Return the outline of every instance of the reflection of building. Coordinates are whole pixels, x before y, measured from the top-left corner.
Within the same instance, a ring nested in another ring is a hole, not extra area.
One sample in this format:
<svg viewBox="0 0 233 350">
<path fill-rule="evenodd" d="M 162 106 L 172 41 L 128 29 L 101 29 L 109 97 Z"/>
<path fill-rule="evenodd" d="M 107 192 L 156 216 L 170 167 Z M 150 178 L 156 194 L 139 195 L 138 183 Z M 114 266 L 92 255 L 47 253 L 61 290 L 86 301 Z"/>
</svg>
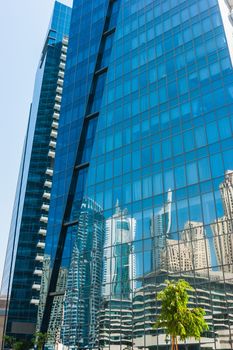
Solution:
<svg viewBox="0 0 233 350">
<path fill-rule="evenodd" d="M 130 294 L 133 289 L 134 278 L 135 274 L 135 258 L 132 249 L 132 243 L 135 239 L 136 225 L 136 220 L 127 216 L 127 210 L 121 211 L 121 210 L 117 202 L 115 214 L 110 218 L 106 220 L 106 235 L 104 251 L 104 264 L 103 287 L 103 293 L 104 297 L 128 299 L 130 298 Z"/>
<path fill-rule="evenodd" d="M 57 283 L 56 290 L 56 294 L 53 300 L 53 304 L 50 316 L 50 319 L 48 331 L 48 342 L 47 340 L 48 349 L 53 349 L 53 346 L 54 342 L 59 342 L 61 338 L 61 327 L 63 316 L 63 298 L 64 300 L 63 291 L 65 290 L 67 282 L 67 277 L 68 273 L 67 268 L 60 268 Z"/>
<path fill-rule="evenodd" d="M 233 212 L 233 172 L 232 170 L 228 170 L 225 174 L 225 180 L 221 183 L 219 187 L 222 199 L 224 209 L 224 213 L 227 218 L 232 218 Z"/>
<path fill-rule="evenodd" d="M 136 290 L 133 300 L 133 342 L 136 348 L 142 348 L 153 349 L 155 345 L 166 346 L 164 330 L 155 331 L 152 327 L 155 321 L 155 315 L 160 312 L 160 307 L 156 300 L 156 296 L 157 292 L 164 288 L 164 280 L 169 279 L 175 280 L 181 278 L 185 279 L 195 288 L 195 292 L 189 292 L 190 299 L 189 304 L 190 307 L 196 307 L 197 305 L 205 310 L 206 314 L 205 318 L 209 326 L 209 331 L 203 335 L 200 343 L 201 348 L 218 349 L 232 349 L 233 344 L 231 338 L 233 335 L 233 306 L 232 280 L 226 280 L 224 285 L 221 272 L 196 272 L 195 275 L 191 273 L 179 273 L 170 275 L 165 271 L 162 270 L 156 273 L 153 272 L 147 275 L 143 276 L 142 287 Z M 199 342 L 189 338 L 186 343 L 198 346 Z"/>
<path fill-rule="evenodd" d="M 62 96 L 62 89 L 63 79 L 59 79 L 59 74 L 64 76 L 65 58 L 62 49 L 67 50 L 67 47 L 62 48 L 63 37 L 69 34 L 69 29 L 71 9 L 65 5 L 55 2 L 53 13 L 48 32 L 42 52 L 36 75 L 33 99 L 30 110 L 28 126 L 22 158 L 9 237 L 1 292 L 8 296 L 9 306 L 7 314 L 6 331 L 7 335 L 19 338 L 31 338 L 35 331 L 40 291 L 43 254 L 45 246 L 44 242 L 48 217 L 50 190 L 52 185 L 53 165 L 55 153 L 60 104 Z"/>
<path fill-rule="evenodd" d="M 101 346 L 105 347 L 123 346 L 130 346 L 132 343 L 132 295 L 134 287 L 135 269 L 135 258 L 132 245 L 135 238 L 136 228 L 136 220 L 127 215 L 127 210 L 121 210 L 117 201 L 115 213 L 110 218 L 106 220 L 106 235 L 104 251 L 103 293 L 103 300 L 100 313 L 100 342 Z"/>
<path fill-rule="evenodd" d="M 102 275 L 102 263 L 103 245 L 105 226 L 102 208 L 90 199 L 84 199 L 80 210 L 78 230 L 73 248 L 71 262 L 68 274 L 66 292 L 64 300 L 64 318 L 62 328 L 62 341 L 64 345 L 72 346 L 72 349 L 87 346 L 95 346 L 97 339 L 99 313 L 101 297 Z"/>
<path fill-rule="evenodd" d="M 100 320 L 99 318 L 100 326 L 99 339 L 101 347 L 108 349 L 117 349 L 121 346 L 127 347 L 132 345 L 132 336 L 133 314 L 133 307 L 132 300 L 120 299 L 111 299 L 107 300 L 104 300 L 100 311 Z"/>
<path fill-rule="evenodd" d="M 48 284 L 50 272 L 50 258 L 48 255 L 44 255 L 43 261 L 42 274 L 41 281 L 40 296 L 38 308 L 37 321 L 37 331 L 39 331 L 43 315 L 43 311 L 45 306 L 46 297 L 48 290 Z"/>
<path fill-rule="evenodd" d="M 161 268 L 161 255 L 166 245 L 166 241 L 169 237 L 169 235 L 171 227 L 171 213 L 172 197 L 172 193 L 170 189 L 168 192 L 166 204 L 160 210 L 160 211 L 154 214 L 151 220 L 151 234 L 153 242 L 152 245 L 153 245 L 152 252 L 152 269 L 153 271 L 158 270 Z"/>
<path fill-rule="evenodd" d="M 224 216 L 218 219 L 215 223 L 211 225 L 214 236 L 214 241 L 216 253 L 217 257 L 218 265 L 220 265 L 220 269 L 226 272 L 233 272 L 233 171 L 227 171 L 225 174 L 225 180 L 221 183 L 219 187 L 221 195 L 224 211 Z"/>
<path fill-rule="evenodd" d="M 184 229 L 181 234 L 179 240 L 166 240 L 166 247 L 162 253 L 162 267 L 167 269 L 169 271 L 190 271 L 196 269 L 202 269 L 206 268 L 211 265 L 210 256 L 210 249 L 208 239 L 205 239 L 205 233 L 204 228 L 201 222 L 186 222 Z"/>
<path fill-rule="evenodd" d="M 67 268 L 60 268 L 58 279 L 56 291 L 56 295 L 54 299 L 53 305 L 50 317 L 50 321 L 48 331 L 48 341 L 47 343 L 48 349 L 53 349 L 53 345 L 55 340 L 60 341 L 61 324 L 63 316 L 63 292 L 65 289 L 67 281 L 67 273 L 68 275 Z M 44 309 L 45 305 L 46 296 L 48 291 L 48 284 L 50 272 L 50 257 L 45 254 L 43 264 L 43 271 L 41 281 L 40 297 L 38 309 L 37 322 L 37 331 L 39 331 L 42 319 Z"/>
</svg>

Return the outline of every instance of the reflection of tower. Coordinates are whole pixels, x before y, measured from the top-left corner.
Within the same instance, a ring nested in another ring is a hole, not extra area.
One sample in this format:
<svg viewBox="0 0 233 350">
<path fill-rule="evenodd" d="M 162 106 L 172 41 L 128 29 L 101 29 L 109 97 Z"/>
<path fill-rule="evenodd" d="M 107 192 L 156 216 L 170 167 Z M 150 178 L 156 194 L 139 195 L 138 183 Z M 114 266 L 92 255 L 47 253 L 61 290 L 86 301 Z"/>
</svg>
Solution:
<svg viewBox="0 0 233 350">
<path fill-rule="evenodd" d="M 117 201 L 115 214 L 106 221 L 106 236 L 104 254 L 104 266 L 103 289 L 103 295 L 106 297 L 111 296 L 112 298 L 129 299 L 131 292 L 133 289 L 133 283 L 135 272 L 135 258 L 132 249 L 132 242 L 134 241 L 136 228 L 136 219 L 127 217 L 127 210 L 122 211 Z"/>
<path fill-rule="evenodd" d="M 45 306 L 46 298 L 48 290 L 48 283 L 50 275 L 50 256 L 46 254 L 44 255 L 42 273 L 41 282 L 40 297 L 38 309 L 37 320 L 37 331 L 39 332 L 43 315 L 44 308 Z"/>
<path fill-rule="evenodd" d="M 135 238 L 136 228 L 136 220 L 127 216 L 127 210 L 121 210 L 117 201 L 115 214 L 106 221 L 106 235 L 104 253 L 103 299 L 102 306 L 100 313 L 100 345 L 107 348 L 125 346 L 132 346 L 132 301 L 134 285 L 135 271 L 135 256 L 132 248 L 132 244 Z"/>
<path fill-rule="evenodd" d="M 202 222 L 187 221 L 185 225 L 179 241 L 175 240 L 168 239 L 166 242 L 166 247 L 163 251 L 161 255 L 162 259 L 161 263 L 162 267 L 170 271 L 189 271 L 195 269 L 202 269 L 207 268 L 210 264 L 210 250 L 209 243 L 207 239 L 205 239 L 205 231 Z"/>
<path fill-rule="evenodd" d="M 64 345 L 73 346 L 72 349 L 83 347 L 92 347 L 96 344 L 98 333 L 98 312 L 100 305 L 102 278 L 102 260 L 103 248 L 104 226 L 104 220 L 102 208 L 90 199 L 84 199 L 80 211 L 79 222 L 76 240 L 73 247 L 71 263 L 69 270 L 65 299 L 64 300 L 64 317 L 62 331 Z"/>
<path fill-rule="evenodd" d="M 233 220 L 232 222 L 233 214 L 233 171 L 228 170 L 225 174 L 225 180 L 221 183 L 219 187 L 221 195 L 224 211 L 224 216 L 218 219 L 215 223 L 211 225 L 214 236 L 214 241 L 217 258 L 220 269 L 226 272 L 233 272 Z"/>
<path fill-rule="evenodd" d="M 61 333 L 61 328 L 60 326 L 62 322 L 63 314 L 63 290 L 64 292 L 66 286 L 67 280 L 68 271 L 67 268 L 61 267 L 63 268 L 60 268 L 58 277 L 57 282 L 56 291 L 56 295 L 53 300 L 53 304 L 50 316 L 50 318 L 48 330 L 48 338 L 47 345 L 49 350 L 53 350 L 53 346 L 55 342 L 59 342 L 60 341 Z"/>
<path fill-rule="evenodd" d="M 225 216 L 228 218 L 232 218 L 233 210 L 233 171 L 229 170 L 225 172 L 225 180 L 221 183 L 219 187 L 223 203 L 224 211 Z"/>
<path fill-rule="evenodd" d="M 65 344 L 70 344 L 70 346 L 75 346 L 76 342 L 77 331 L 77 327 L 76 323 L 77 323 L 79 299 L 78 297 L 79 285 L 78 265 L 79 261 L 79 251 L 76 243 L 74 245 L 72 254 L 72 258 L 69 270 L 67 282 L 66 294 L 64 300 L 64 320 L 62 330 L 62 339 Z"/>
<path fill-rule="evenodd" d="M 152 252 L 152 269 L 153 271 L 158 270 L 161 268 L 161 254 L 163 250 L 166 245 L 166 241 L 169 237 L 170 230 L 171 226 L 171 210 L 172 198 L 172 194 L 171 190 L 168 190 L 167 202 L 166 202 L 165 206 L 160 209 L 160 211 L 154 214 L 151 220 L 151 234 L 153 242 L 152 245 L 153 245 Z"/>
</svg>

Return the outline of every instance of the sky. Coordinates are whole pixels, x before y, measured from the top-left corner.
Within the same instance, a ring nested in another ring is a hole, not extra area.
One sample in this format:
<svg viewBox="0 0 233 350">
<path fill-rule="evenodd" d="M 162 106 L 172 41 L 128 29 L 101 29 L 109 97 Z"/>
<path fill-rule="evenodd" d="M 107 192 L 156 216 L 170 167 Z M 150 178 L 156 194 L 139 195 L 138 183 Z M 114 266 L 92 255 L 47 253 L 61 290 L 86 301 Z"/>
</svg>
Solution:
<svg viewBox="0 0 233 350">
<path fill-rule="evenodd" d="M 28 118 L 30 104 L 32 99 L 35 75 L 40 56 L 53 8 L 54 0 L 28 0 L 12 1 L 0 0 L 0 25 L 1 41 L 0 70 L 0 151 L 0 248 L 0 283 L 1 283 L 6 249 L 17 181 L 21 156 Z M 71 0 L 60 0 L 64 4 L 71 5 Z"/>
</svg>

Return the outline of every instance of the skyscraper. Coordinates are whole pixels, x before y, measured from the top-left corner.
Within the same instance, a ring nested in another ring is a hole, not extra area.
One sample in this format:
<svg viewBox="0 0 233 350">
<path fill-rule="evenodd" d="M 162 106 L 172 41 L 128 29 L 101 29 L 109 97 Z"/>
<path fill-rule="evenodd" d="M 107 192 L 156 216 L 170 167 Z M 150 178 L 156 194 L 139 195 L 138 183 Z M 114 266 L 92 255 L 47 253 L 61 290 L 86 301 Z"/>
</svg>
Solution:
<svg viewBox="0 0 233 350">
<path fill-rule="evenodd" d="M 62 96 L 62 90 L 67 47 L 71 12 L 70 8 L 55 1 L 52 18 L 42 52 L 36 76 L 34 93 L 30 111 L 27 133 L 23 153 L 9 237 L 1 293 L 8 296 L 8 306 L 5 322 L 6 334 L 20 338 L 31 337 L 35 331 L 41 282 L 43 257 L 46 231 L 50 201 L 57 133 L 59 122 L 59 113 Z"/>
<path fill-rule="evenodd" d="M 43 332 L 49 332 L 56 318 L 56 334 L 48 342 L 47 349 L 55 349 L 58 339 L 60 348 L 81 349 L 153 349 L 165 346 L 165 330 L 156 331 L 152 326 L 160 309 L 155 300 L 156 293 L 163 288 L 165 280 L 183 278 L 189 281 L 194 289 L 190 296 L 190 306 L 200 304 L 205 309 L 210 331 L 202 335 L 200 342 L 190 339 L 185 346 L 190 348 L 233 349 L 232 313 L 233 277 L 232 270 L 225 270 L 223 261 L 231 262 L 232 253 L 216 243 L 216 223 L 223 221 L 231 238 L 231 176 L 228 170 L 233 168 L 233 72 L 232 68 L 233 50 L 232 1 L 228 0 L 123 0 L 76 0 L 73 7 L 54 171 L 44 256 L 49 260 L 49 271 L 45 272 L 47 288 L 42 298 L 38 328 Z M 65 268 L 68 272 L 66 284 L 60 282 Z"/>
<path fill-rule="evenodd" d="M 40 329 L 45 333 L 49 328 L 50 316 L 58 296 L 64 298 L 64 306 L 68 304 L 68 291 L 77 289 L 77 282 L 82 284 L 82 276 L 74 281 L 75 271 L 63 291 L 58 288 L 58 277 L 65 259 L 74 271 L 76 262 L 71 253 L 73 244 L 71 239 L 73 230 L 77 232 L 86 225 L 89 237 L 93 234 L 93 229 L 83 222 L 82 203 L 83 198 L 88 198 L 101 207 L 106 229 L 100 271 L 96 272 L 97 264 L 87 259 L 90 270 L 101 276 L 103 286 L 101 290 L 99 304 L 93 305 L 91 288 L 87 287 L 85 295 L 80 292 L 73 300 L 76 307 L 84 308 L 89 297 L 90 302 L 86 318 L 79 322 L 79 330 L 73 331 L 70 346 L 74 349 L 103 347 L 117 349 L 124 347 L 153 349 L 154 344 L 163 345 L 164 331 L 159 334 L 152 327 L 151 311 L 155 316 L 159 311 L 157 304 L 150 304 L 152 294 L 163 287 L 165 278 L 186 278 L 194 287 L 192 305 L 202 301 L 210 327 L 210 333 L 203 335 L 200 344 L 190 339 L 189 346 L 228 349 L 232 349 L 231 296 L 233 288 L 231 272 L 224 274 L 222 262 L 217 257 L 212 225 L 226 215 L 226 207 L 230 204 L 220 198 L 219 187 L 224 180 L 225 171 L 233 168 L 232 148 L 233 75 L 232 66 L 233 50 L 231 14 L 233 4 L 229 1 L 217 0 L 144 0 L 123 1 L 93 0 L 74 1 L 62 103 L 54 175 L 47 234 L 45 252 L 50 258 L 50 275 L 43 316 Z M 89 244 L 85 256 L 78 256 L 78 250 L 73 256 L 78 259 L 80 268 L 85 265 L 86 256 L 96 255 L 95 249 Z M 62 321 L 67 330 L 72 328 L 71 307 Z M 117 240 L 113 223 L 118 221 L 121 239 Z M 133 256 L 133 273 L 129 277 L 130 256 Z M 91 309 L 95 317 L 95 331 L 92 330 Z M 127 214 L 116 208 L 117 199 L 122 209 L 127 207 Z M 209 296 L 208 303 L 204 302 L 202 291 Z M 131 218 L 135 219 L 135 225 L 126 222 Z M 64 345 L 69 347 L 69 339 Z"/>
</svg>

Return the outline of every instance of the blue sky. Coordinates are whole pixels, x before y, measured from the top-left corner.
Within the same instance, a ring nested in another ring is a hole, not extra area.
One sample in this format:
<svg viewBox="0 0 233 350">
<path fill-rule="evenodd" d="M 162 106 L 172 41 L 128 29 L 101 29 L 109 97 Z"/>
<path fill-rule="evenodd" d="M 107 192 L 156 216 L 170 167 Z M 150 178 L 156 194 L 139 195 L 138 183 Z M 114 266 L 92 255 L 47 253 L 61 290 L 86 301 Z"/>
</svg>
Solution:
<svg viewBox="0 0 233 350">
<path fill-rule="evenodd" d="M 1 163 L 0 180 L 0 236 L 1 240 L 0 249 L 0 281 L 1 281 L 12 210 L 24 138 L 26 130 L 30 104 L 32 98 L 35 75 L 53 7 L 54 0 L 21 0 L 19 1 L 2 1 L 0 15 L 1 48 L 0 63 L 0 75 L 1 79 L 0 90 L 0 104 L 1 108 L 0 117 L 0 159 Z M 71 0 L 60 0 L 64 4 L 71 5 Z"/>
</svg>

